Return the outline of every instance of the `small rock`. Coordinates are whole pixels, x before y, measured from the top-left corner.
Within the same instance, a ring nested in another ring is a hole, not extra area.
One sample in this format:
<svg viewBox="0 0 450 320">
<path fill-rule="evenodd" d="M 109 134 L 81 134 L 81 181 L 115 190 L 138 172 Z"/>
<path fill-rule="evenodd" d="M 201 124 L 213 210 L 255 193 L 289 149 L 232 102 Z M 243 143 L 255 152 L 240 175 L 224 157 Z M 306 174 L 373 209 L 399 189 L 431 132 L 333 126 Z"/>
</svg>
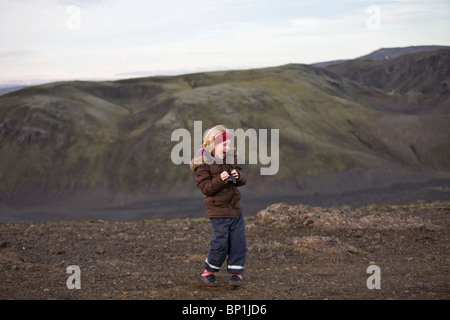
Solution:
<svg viewBox="0 0 450 320">
<path fill-rule="evenodd" d="M 0 242 L 0 248 L 5 248 L 9 246 L 9 243 L 5 241 L 1 241 L 3 242 Z"/>
</svg>

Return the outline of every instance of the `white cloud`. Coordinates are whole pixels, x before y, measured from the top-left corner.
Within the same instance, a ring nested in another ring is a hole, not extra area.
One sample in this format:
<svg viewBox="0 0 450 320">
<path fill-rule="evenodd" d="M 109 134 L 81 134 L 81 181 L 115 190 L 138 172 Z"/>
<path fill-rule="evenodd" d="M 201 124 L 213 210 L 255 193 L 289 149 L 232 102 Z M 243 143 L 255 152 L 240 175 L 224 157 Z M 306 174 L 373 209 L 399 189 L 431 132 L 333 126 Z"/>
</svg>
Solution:
<svg viewBox="0 0 450 320">
<path fill-rule="evenodd" d="M 0 60 L 1 80 L 45 75 L 49 78 L 57 77 L 114 77 L 118 74 L 135 74 L 144 71 L 169 73 L 184 70 L 211 70 L 218 67 L 225 68 L 261 67 L 294 62 L 305 63 L 355 57 L 383 47 L 428 44 L 450 44 L 450 1 L 414 1 L 410 0 L 360 1 L 351 0 L 337 1 L 318 0 L 311 2 L 284 0 L 127 0 L 1 0 L 0 5 Z M 381 15 L 381 29 L 369 31 L 366 23 L 369 16 L 365 9 L 374 4 L 379 6 Z M 71 4 L 80 7 L 80 28 L 68 28 L 68 21 L 71 13 L 66 10 Z"/>
<path fill-rule="evenodd" d="M 413 27 L 415 23 L 432 23 L 436 21 L 443 20 L 449 21 L 450 7 L 450 1 L 430 0 L 424 1 L 404 0 L 402 1 L 399 0 L 395 1 L 391 1 L 384 4 L 380 4 L 382 19 L 385 23 L 396 25 L 404 24 Z"/>
</svg>

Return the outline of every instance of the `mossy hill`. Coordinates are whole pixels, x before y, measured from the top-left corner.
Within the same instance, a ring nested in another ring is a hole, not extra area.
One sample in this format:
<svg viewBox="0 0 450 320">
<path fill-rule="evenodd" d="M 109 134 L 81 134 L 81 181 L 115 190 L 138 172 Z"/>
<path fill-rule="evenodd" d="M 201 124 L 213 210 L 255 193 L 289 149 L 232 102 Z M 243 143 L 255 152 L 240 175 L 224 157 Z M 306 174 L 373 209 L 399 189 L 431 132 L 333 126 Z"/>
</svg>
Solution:
<svg viewBox="0 0 450 320">
<path fill-rule="evenodd" d="M 0 201 L 7 203 L 37 203 L 47 201 L 63 201 L 76 198 L 85 201 L 105 201 L 110 205 L 119 205 L 142 199 L 186 196 L 198 194 L 188 165 L 173 165 L 170 152 L 177 142 L 171 142 L 171 133 L 178 128 L 186 128 L 193 134 L 193 122 L 202 120 L 203 130 L 220 123 L 230 128 L 280 129 L 280 169 L 274 177 L 259 175 L 261 165 L 249 165 L 245 167 L 249 177 L 245 193 L 261 196 L 289 195 L 352 191 L 401 183 L 450 177 L 450 149 L 449 68 L 450 50 L 405 55 L 389 61 L 351 61 L 325 68 L 296 64 L 261 69 L 211 72 L 165 77 L 152 77 L 100 82 L 73 81 L 53 83 L 26 88 L 0 97 Z"/>
</svg>

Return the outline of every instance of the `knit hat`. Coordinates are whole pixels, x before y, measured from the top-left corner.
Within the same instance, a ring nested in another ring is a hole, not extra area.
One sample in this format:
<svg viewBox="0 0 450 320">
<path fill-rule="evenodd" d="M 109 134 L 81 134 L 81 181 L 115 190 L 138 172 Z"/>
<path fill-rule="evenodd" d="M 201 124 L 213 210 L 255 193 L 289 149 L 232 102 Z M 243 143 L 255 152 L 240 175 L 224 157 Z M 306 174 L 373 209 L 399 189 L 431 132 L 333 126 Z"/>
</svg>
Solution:
<svg viewBox="0 0 450 320">
<path fill-rule="evenodd" d="M 224 132 L 215 137 L 214 141 L 214 145 L 217 145 L 224 142 L 228 140 L 231 140 L 231 137 L 229 133 L 228 132 Z"/>
</svg>

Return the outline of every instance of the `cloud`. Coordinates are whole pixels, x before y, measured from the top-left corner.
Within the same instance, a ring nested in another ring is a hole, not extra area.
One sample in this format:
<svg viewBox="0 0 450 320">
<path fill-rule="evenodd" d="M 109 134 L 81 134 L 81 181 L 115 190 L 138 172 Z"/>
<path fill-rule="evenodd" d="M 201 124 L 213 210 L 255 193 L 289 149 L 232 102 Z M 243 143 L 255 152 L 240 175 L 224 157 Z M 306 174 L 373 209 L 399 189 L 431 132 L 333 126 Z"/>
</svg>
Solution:
<svg viewBox="0 0 450 320">
<path fill-rule="evenodd" d="M 107 5 L 112 5 L 118 1 L 116 0 L 56 0 L 60 5 L 67 6 L 73 5 L 82 7 L 84 8 L 89 7 L 93 7 Z"/>
<path fill-rule="evenodd" d="M 382 47 L 428 44 L 449 44 L 449 23 L 450 1 L 428 0 L 401 0 L 365 1 L 355 0 L 329 1 L 323 0 L 307 1 L 285 0 L 122 0 L 0 0 L 0 36 L 2 48 L 0 52 L 0 69 L 4 77 L 14 78 L 26 74 L 63 74 L 68 77 L 81 75 L 109 77 L 157 74 L 175 74 L 211 70 L 217 66 L 223 68 L 260 67 L 295 62 L 306 63 L 360 56 Z M 370 14 L 366 9 L 372 5 L 380 7 L 381 29 L 368 31 L 367 22 Z M 67 24 L 72 15 L 67 9 L 71 6 L 78 6 L 81 11 L 79 28 L 69 28 Z"/>
<path fill-rule="evenodd" d="M 288 22 L 291 27 L 295 30 L 320 31 L 333 32 L 339 31 L 342 29 L 334 29 L 339 28 L 347 27 L 361 21 L 361 17 L 354 15 L 356 16 L 351 17 L 329 18 L 320 18 L 316 17 L 310 18 L 304 18 L 289 20 Z"/>
<path fill-rule="evenodd" d="M 383 2 L 379 4 L 381 11 L 381 19 L 386 23 L 393 25 L 400 25 L 404 24 L 410 27 L 418 23 L 432 23 L 438 20 L 444 20 L 448 21 L 450 9 L 450 1 L 434 0 L 395 0 L 393 1 Z"/>
<path fill-rule="evenodd" d="M 0 49 L 0 58 L 20 57 L 29 56 L 35 54 L 35 52 L 30 50 L 24 50 L 6 49 Z"/>
</svg>

